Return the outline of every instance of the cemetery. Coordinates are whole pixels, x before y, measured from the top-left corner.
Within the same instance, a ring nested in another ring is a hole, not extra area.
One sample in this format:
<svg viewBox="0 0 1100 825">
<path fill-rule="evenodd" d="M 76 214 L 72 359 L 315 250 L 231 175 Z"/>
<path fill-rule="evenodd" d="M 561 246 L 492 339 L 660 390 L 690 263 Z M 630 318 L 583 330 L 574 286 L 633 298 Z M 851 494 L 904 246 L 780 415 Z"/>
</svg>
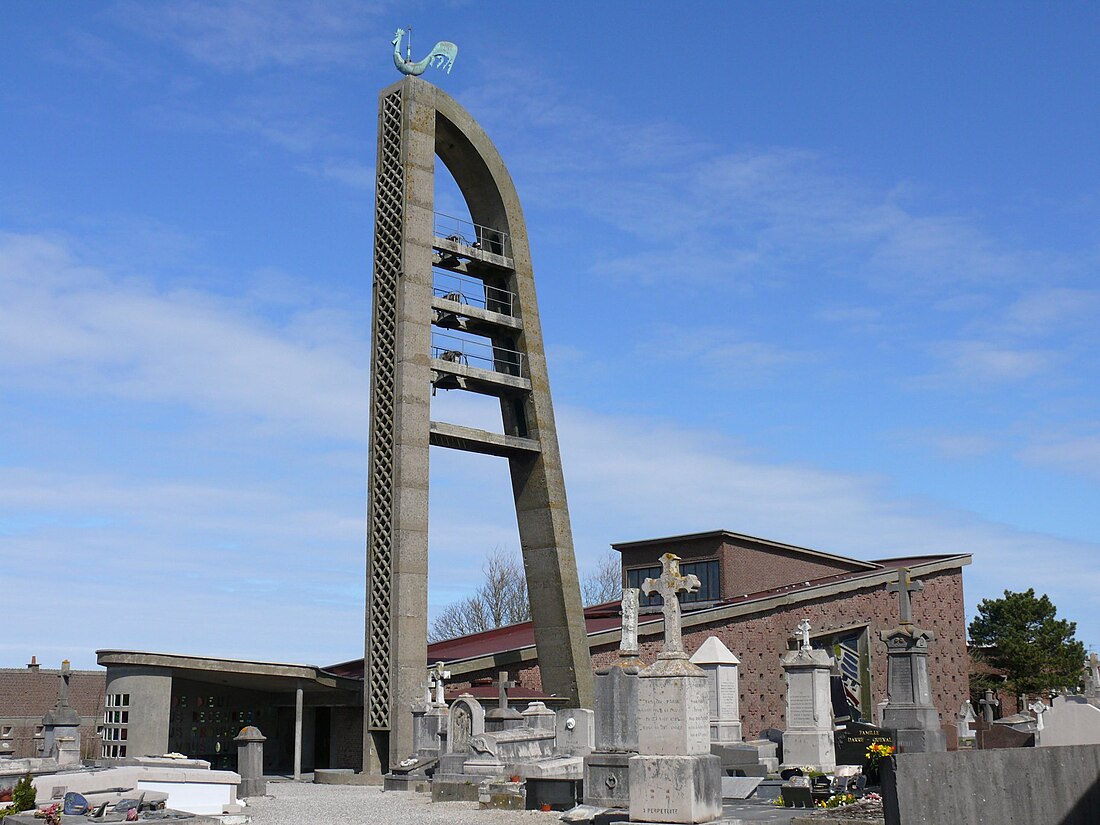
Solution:
<svg viewBox="0 0 1100 825">
<path fill-rule="evenodd" d="M 971 703 L 961 576 L 970 554 L 860 560 L 723 530 L 614 544 L 621 557 L 621 600 L 582 608 L 526 224 L 508 169 L 483 127 L 454 99 L 419 76 L 430 66 L 449 71 L 458 49 L 444 40 L 419 64 L 401 55 L 398 29 L 393 60 L 405 77 L 379 92 L 367 528 L 367 591 L 363 658 L 326 667 L 120 650 L 97 651 L 106 676 L 97 754 L 81 749 L 83 717 L 71 705 L 68 662 L 59 670 L 57 703 L 41 720 L 40 753 L 16 756 L 0 735 L 0 807 L 33 793 L 29 808 L 9 814 L 11 823 L 174 820 L 240 825 L 270 809 L 274 775 L 381 805 L 465 806 L 464 811 L 536 812 L 569 823 L 819 823 L 1077 825 L 1100 822 L 1100 665 L 1095 654 L 1081 666 L 1083 687 L 1020 701 L 1020 713 L 999 716 L 992 690 L 975 706 Z M 431 446 L 492 456 L 507 461 L 531 603 L 531 621 L 429 644 L 427 636 L 428 457 Z M 431 419 L 432 396 L 441 391 L 473 392 L 500 401 L 500 432 Z M 444 221 L 432 204 L 437 160 L 449 169 L 466 199 L 471 221 Z"/>
</svg>

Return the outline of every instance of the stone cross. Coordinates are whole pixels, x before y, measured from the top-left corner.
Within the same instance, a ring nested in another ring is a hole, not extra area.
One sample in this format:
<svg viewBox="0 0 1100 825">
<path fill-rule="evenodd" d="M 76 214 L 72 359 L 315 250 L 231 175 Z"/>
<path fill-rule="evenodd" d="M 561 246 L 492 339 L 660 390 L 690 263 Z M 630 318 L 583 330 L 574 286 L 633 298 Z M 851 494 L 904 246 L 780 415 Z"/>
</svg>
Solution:
<svg viewBox="0 0 1100 825">
<path fill-rule="evenodd" d="M 498 674 L 498 708 L 503 711 L 508 709 L 508 702 L 507 689 L 516 687 L 518 683 L 514 681 L 509 681 L 507 671 L 500 671 Z"/>
<path fill-rule="evenodd" d="M 796 633 L 801 636 L 800 649 L 813 649 L 810 640 L 810 633 L 811 625 L 804 617 L 796 629 Z"/>
<path fill-rule="evenodd" d="M 445 705 L 444 690 L 444 680 L 451 678 L 451 672 L 444 669 L 444 662 L 437 662 L 433 667 L 429 669 L 429 676 L 435 688 L 435 704 L 440 705 Z"/>
<path fill-rule="evenodd" d="M 70 664 L 69 660 L 63 660 L 59 674 L 61 680 L 58 703 L 58 708 L 69 708 L 69 694 L 71 673 L 70 672 Z"/>
<path fill-rule="evenodd" d="M 900 611 L 900 623 L 904 625 L 912 624 L 912 606 L 910 594 L 914 592 L 919 592 L 923 590 L 924 586 L 923 582 L 910 580 L 910 568 L 900 568 L 898 572 L 898 581 L 887 585 L 887 591 L 899 593 Z"/>
<path fill-rule="evenodd" d="M 663 572 L 659 579 L 648 578 L 643 581 L 641 589 L 647 596 L 657 592 L 662 597 L 665 632 L 665 646 L 661 656 L 672 654 L 673 658 L 686 658 L 686 654 L 683 646 L 680 607 L 677 595 L 680 591 L 689 593 L 699 589 L 701 583 L 697 576 L 691 574 L 684 576 L 680 574 L 679 566 L 680 558 L 673 553 L 665 553 L 661 557 Z"/>
<path fill-rule="evenodd" d="M 987 689 L 984 694 L 984 697 L 978 702 L 982 705 L 984 720 L 988 723 L 994 722 L 994 708 L 999 706 L 999 701 L 993 697 L 993 690 Z"/>
<path fill-rule="evenodd" d="M 639 590 L 635 588 L 623 588 L 622 592 L 621 609 L 622 618 L 621 623 L 621 639 L 619 651 L 619 656 L 626 658 L 635 658 L 639 656 L 638 629 L 639 603 Z"/>
</svg>

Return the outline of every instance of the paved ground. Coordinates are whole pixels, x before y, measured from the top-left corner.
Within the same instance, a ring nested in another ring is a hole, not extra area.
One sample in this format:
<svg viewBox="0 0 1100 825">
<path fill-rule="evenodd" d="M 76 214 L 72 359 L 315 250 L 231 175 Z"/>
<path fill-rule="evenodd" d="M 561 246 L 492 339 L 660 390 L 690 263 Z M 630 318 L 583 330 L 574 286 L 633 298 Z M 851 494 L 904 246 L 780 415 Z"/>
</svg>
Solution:
<svg viewBox="0 0 1100 825">
<path fill-rule="evenodd" d="M 253 818 L 253 825 L 330 825 L 335 822 L 339 825 L 414 825 L 559 825 L 559 814 L 533 811 L 480 811 L 475 803 L 454 802 L 432 804 L 427 794 L 390 792 L 383 794 L 379 787 L 327 785 L 268 780 L 268 797 L 248 800 L 248 812 Z M 778 808 L 764 801 L 745 800 L 727 803 L 724 808 L 724 818 L 733 822 L 786 824 L 795 816 L 807 812 Z"/>
</svg>

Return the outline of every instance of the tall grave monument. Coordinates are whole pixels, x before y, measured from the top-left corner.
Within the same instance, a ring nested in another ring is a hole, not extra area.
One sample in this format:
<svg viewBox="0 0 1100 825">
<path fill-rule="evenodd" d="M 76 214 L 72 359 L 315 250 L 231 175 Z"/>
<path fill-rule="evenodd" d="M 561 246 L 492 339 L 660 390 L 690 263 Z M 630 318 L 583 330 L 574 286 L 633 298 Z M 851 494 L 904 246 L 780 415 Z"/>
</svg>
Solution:
<svg viewBox="0 0 1100 825">
<path fill-rule="evenodd" d="M 659 579 L 645 579 L 641 589 L 645 594 L 659 593 L 663 600 L 664 630 L 664 648 L 653 664 L 641 670 L 638 676 L 638 711 L 637 720 L 639 755 L 629 758 L 629 815 L 632 822 L 707 823 L 722 816 L 720 759 L 710 753 L 710 706 L 707 676 L 702 669 L 691 663 L 683 645 L 678 593 L 695 591 L 701 584 L 696 576 L 679 574 L 679 557 L 667 552 L 661 558 L 663 572 Z"/>
<path fill-rule="evenodd" d="M 450 67 L 458 48 L 443 42 L 423 62 L 400 56 L 401 31 L 394 40 L 396 65 L 410 75 L 379 93 L 373 293 L 364 692 L 364 770 L 375 775 L 414 750 L 410 705 L 416 700 L 425 664 L 427 617 L 429 446 L 434 445 L 505 458 L 510 471 L 543 689 L 577 706 L 592 707 L 592 675 L 525 223 L 517 192 L 502 158 L 479 124 L 451 96 L 416 76 L 430 65 Z M 498 398 L 503 422 L 498 433 L 431 419 L 431 396 L 439 388 L 478 393 Z M 463 195 L 472 221 L 443 219 L 433 211 L 436 158 L 448 168 Z"/>
<path fill-rule="evenodd" d="M 796 630 L 798 641 L 796 649 L 785 654 L 780 660 L 786 674 L 787 688 L 786 730 L 783 735 L 783 751 L 784 767 L 808 767 L 827 772 L 833 770 L 836 765 L 834 726 L 830 689 L 830 677 L 833 660 L 827 651 L 813 648 L 810 639 L 811 624 L 804 618 Z"/>
<path fill-rule="evenodd" d="M 909 568 L 900 568 L 897 583 L 886 585 L 889 591 L 899 593 L 900 621 L 897 627 L 880 633 L 880 637 L 887 647 L 887 704 L 883 711 L 883 726 L 896 731 L 899 752 L 946 752 L 946 735 L 941 726 L 939 714 L 933 704 L 928 666 L 928 644 L 935 638 L 933 633 L 913 624 L 911 594 L 923 590 L 923 582 L 911 581 Z"/>
</svg>

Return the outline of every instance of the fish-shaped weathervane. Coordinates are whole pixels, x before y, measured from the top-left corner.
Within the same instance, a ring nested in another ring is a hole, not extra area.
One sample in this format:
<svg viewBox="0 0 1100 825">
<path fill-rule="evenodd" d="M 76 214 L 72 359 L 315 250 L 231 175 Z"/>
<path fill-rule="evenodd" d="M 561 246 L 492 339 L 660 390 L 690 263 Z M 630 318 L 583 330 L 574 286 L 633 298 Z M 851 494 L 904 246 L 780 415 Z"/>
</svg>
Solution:
<svg viewBox="0 0 1100 825">
<path fill-rule="evenodd" d="M 417 62 L 411 61 L 411 25 L 406 33 L 406 29 L 398 28 L 392 42 L 394 46 L 394 62 L 398 70 L 407 75 L 422 75 L 430 65 L 449 73 L 457 56 L 458 48 L 455 43 L 448 41 L 438 41 L 428 56 Z M 409 36 L 405 57 L 402 57 L 400 46 L 402 39 L 407 32 Z"/>
</svg>

